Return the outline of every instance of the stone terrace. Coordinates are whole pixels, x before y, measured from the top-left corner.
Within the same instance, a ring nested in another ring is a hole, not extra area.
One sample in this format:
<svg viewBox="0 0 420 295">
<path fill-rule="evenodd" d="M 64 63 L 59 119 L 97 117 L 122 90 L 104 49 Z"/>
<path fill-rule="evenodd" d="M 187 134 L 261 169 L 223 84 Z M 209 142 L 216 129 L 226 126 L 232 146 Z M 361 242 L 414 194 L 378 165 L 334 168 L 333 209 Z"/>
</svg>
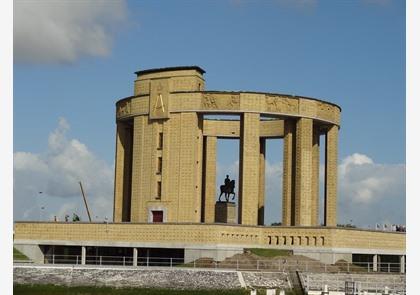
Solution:
<svg viewBox="0 0 420 295">
<path fill-rule="evenodd" d="M 121 268 L 76 266 L 51 266 L 29 265 L 14 265 L 14 284 L 48 284 L 72 286 L 101 286 L 124 287 L 160 288 L 177 289 L 237 289 L 242 287 L 265 288 L 279 288 L 286 289 L 290 288 L 287 274 L 283 273 L 261 272 L 241 272 L 226 270 L 216 270 L 181 268 L 182 269 L 166 268 L 135 268 L 127 267 Z"/>
</svg>

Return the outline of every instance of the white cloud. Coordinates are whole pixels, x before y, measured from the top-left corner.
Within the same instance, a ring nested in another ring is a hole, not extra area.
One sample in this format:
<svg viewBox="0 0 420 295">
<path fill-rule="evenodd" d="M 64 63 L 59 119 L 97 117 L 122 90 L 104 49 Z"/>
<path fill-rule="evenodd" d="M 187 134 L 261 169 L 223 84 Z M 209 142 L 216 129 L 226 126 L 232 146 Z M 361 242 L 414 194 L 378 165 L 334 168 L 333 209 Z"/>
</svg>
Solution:
<svg viewBox="0 0 420 295">
<path fill-rule="evenodd" d="M 71 0 L 52 1 L 40 0 L 14 0 L 14 58 L 16 62 L 39 63 L 72 62 L 85 55 L 94 56 L 105 56 L 109 54 L 112 43 L 112 37 L 117 25 L 123 23 L 126 17 L 126 5 L 125 0 L 112 1 L 102 0 L 89 1 Z"/>
<path fill-rule="evenodd" d="M 106 163 L 98 158 L 82 143 L 76 139 L 68 139 L 66 134 L 70 127 L 65 119 L 61 118 L 57 128 L 50 135 L 48 139 L 48 149 L 45 153 L 39 154 L 24 152 L 15 152 L 14 157 L 14 213 L 15 219 L 29 219 L 36 220 L 41 217 L 50 218 L 55 215 L 63 220 L 65 214 L 75 212 L 86 220 L 87 218 L 78 181 L 82 182 L 92 215 L 111 218 L 112 214 L 113 180 L 113 169 Z"/>
<path fill-rule="evenodd" d="M 403 194 L 405 197 L 405 189 L 402 188 L 405 186 L 405 165 L 399 164 L 375 164 L 372 159 L 364 155 L 354 154 L 345 158 L 342 162 L 339 167 L 340 174 L 339 175 L 340 191 L 345 199 L 349 202 L 359 203 L 361 205 L 366 204 L 385 199 L 390 197 L 390 194 Z"/>
<path fill-rule="evenodd" d="M 405 164 L 382 164 L 376 163 L 366 155 L 354 154 L 345 158 L 341 163 L 339 167 L 339 205 L 340 221 L 347 223 L 351 218 L 356 224 L 363 225 L 388 222 L 397 223 L 405 223 L 405 206 L 406 202 L 405 177 Z"/>
<path fill-rule="evenodd" d="M 371 164 L 373 163 L 372 159 L 371 159 L 365 155 L 357 153 L 354 153 L 354 154 L 345 158 L 339 166 L 339 172 L 343 177 L 346 174 L 348 167 L 351 167 L 351 165 L 356 165 Z"/>
</svg>

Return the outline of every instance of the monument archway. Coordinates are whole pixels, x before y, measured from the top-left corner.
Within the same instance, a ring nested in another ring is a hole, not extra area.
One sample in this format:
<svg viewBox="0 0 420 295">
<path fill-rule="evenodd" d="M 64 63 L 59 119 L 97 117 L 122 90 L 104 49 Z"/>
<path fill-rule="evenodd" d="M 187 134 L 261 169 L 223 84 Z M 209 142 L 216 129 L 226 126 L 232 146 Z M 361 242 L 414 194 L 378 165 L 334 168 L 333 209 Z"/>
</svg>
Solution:
<svg viewBox="0 0 420 295">
<path fill-rule="evenodd" d="M 265 139 L 273 137 L 282 138 L 284 143 L 283 154 L 283 193 L 282 224 L 288 226 L 318 226 L 319 206 L 319 136 L 325 136 L 325 208 L 324 225 L 336 227 L 337 167 L 337 144 L 341 109 L 337 105 L 313 98 L 271 93 L 250 92 L 204 91 L 203 71 L 200 67 L 179 67 L 140 71 L 135 82 L 135 95 L 117 102 L 117 135 L 114 221 L 148 222 L 151 210 L 162 210 L 165 222 L 195 222 L 214 223 L 214 199 L 216 183 L 216 146 L 218 137 L 238 138 L 240 142 L 240 167 L 238 189 L 238 224 L 255 225 L 261 224 L 264 201 L 263 178 Z M 207 114 L 218 115 L 238 115 L 239 121 L 205 120 Z"/>
</svg>

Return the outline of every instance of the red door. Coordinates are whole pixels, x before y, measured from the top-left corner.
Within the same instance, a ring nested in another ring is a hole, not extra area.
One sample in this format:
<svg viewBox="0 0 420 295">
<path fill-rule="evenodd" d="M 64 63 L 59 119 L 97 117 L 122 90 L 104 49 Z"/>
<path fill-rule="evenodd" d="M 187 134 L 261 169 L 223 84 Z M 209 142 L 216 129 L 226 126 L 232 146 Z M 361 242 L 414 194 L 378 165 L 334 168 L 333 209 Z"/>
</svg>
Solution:
<svg viewBox="0 0 420 295">
<path fill-rule="evenodd" d="M 163 221 L 163 211 L 152 211 L 153 221 L 153 223 L 162 223 Z"/>
</svg>

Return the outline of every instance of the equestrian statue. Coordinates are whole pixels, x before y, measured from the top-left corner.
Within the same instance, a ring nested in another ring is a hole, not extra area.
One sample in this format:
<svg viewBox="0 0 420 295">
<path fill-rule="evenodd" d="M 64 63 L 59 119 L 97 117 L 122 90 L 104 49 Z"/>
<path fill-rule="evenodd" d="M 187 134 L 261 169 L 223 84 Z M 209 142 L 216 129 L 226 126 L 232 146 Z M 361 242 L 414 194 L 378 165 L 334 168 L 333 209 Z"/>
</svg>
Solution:
<svg viewBox="0 0 420 295">
<path fill-rule="evenodd" d="M 224 181 L 224 185 L 221 185 L 220 188 L 220 193 L 218 201 L 221 202 L 220 197 L 224 194 L 226 202 L 230 202 L 229 201 L 230 194 L 233 194 L 233 196 L 232 200 L 236 199 L 235 198 L 235 194 L 234 190 L 235 186 L 235 180 L 231 180 L 229 179 L 229 175 L 226 175 L 226 177 Z"/>
</svg>

